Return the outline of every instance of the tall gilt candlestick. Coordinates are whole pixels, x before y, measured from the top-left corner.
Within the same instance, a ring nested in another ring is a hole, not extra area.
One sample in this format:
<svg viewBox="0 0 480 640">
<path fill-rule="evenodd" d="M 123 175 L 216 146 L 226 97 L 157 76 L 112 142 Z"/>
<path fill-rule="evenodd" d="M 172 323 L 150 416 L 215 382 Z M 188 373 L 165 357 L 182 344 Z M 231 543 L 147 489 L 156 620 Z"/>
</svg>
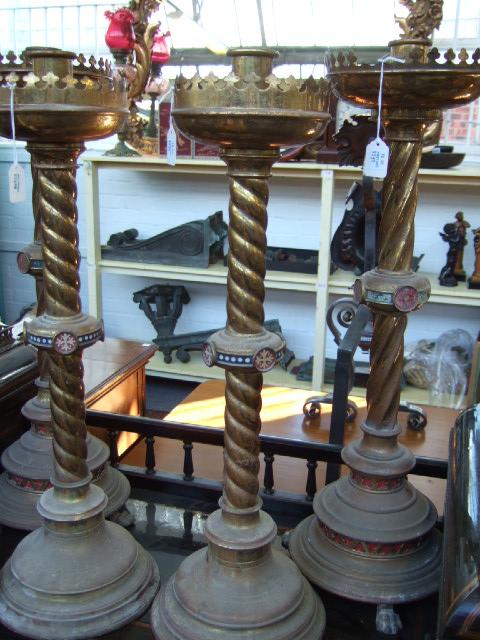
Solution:
<svg viewBox="0 0 480 640">
<path fill-rule="evenodd" d="M 211 75 L 206 78 L 178 79 L 176 85 L 174 117 L 179 128 L 193 139 L 220 146 L 220 155 L 226 163 L 230 182 L 228 279 L 227 286 L 227 327 L 210 338 L 204 349 L 204 359 L 209 366 L 218 365 L 226 369 L 225 445 L 224 454 L 224 490 L 219 509 L 208 518 L 205 529 L 208 545 L 185 560 L 154 602 L 152 609 L 152 623 L 155 636 L 162 640 L 225 638 L 312 640 L 322 637 L 325 622 L 323 605 L 288 557 L 270 546 L 277 532 L 273 520 L 261 510 L 261 501 L 258 496 L 259 442 L 262 374 L 272 369 L 282 356 L 285 346 L 282 338 L 263 329 L 263 318 L 268 188 L 267 182 L 273 164 L 279 157 L 279 147 L 310 140 L 320 133 L 327 121 L 325 84 L 312 81 L 281 80 L 272 75 L 272 62 L 275 52 L 265 49 L 240 49 L 231 51 L 234 72 L 222 81 Z"/>
<path fill-rule="evenodd" d="M 36 380 L 37 394 L 22 407 L 22 413 L 31 425 L 30 429 L 3 452 L 1 459 L 2 465 L 5 470 L 0 477 L 0 524 L 22 529 L 32 530 L 42 525 L 42 520 L 36 508 L 36 504 L 41 493 L 51 486 L 50 479 L 53 472 L 52 426 L 51 421 L 48 364 L 46 352 L 38 349 L 39 378 Z M 41 228 L 42 208 L 49 205 L 43 196 L 38 175 L 37 164 L 41 164 L 41 156 L 37 160 L 35 143 L 27 146 L 32 156 L 32 204 L 34 219 L 34 240 L 18 254 L 17 261 L 20 272 L 32 275 L 35 279 L 37 299 L 37 316 L 41 316 L 45 311 Z M 105 491 L 108 501 L 105 511 L 106 518 L 120 510 L 128 498 L 130 489 L 128 481 L 120 472 L 111 468 L 108 462 L 109 452 L 107 445 L 87 432 L 87 464 L 92 475 L 93 481 Z"/>
<path fill-rule="evenodd" d="M 90 638 L 113 630 L 139 615 L 148 606 L 158 587 L 158 571 L 152 559 L 122 527 L 103 520 L 107 498 L 102 489 L 92 484 L 87 459 L 82 350 L 104 336 L 102 322 L 81 313 L 76 196 L 76 165 L 84 140 L 101 138 L 116 131 L 126 116 L 126 96 L 123 80 L 113 78 L 110 68 L 100 61 L 98 67 L 93 58 L 87 67 L 81 55 L 77 66 L 73 66 L 74 54 L 53 49 L 31 49 L 17 66 L 13 55 L 1 68 L 0 99 L 0 135 L 11 137 L 8 83 L 15 82 L 15 121 L 17 138 L 28 142 L 37 188 L 35 199 L 40 214 L 45 302 L 45 312 L 28 326 L 27 341 L 45 352 L 49 367 L 54 463 L 51 489 L 42 494 L 37 508 L 44 521 L 43 526 L 24 538 L 2 570 L 0 577 L 0 619 L 3 624 L 28 637 L 49 639 Z"/>
<path fill-rule="evenodd" d="M 371 371 L 367 388 L 367 417 L 363 426 L 364 438 L 344 448 L 342 456 L 351 473 L 320 491 L 314 499 L 314 514 L 298 526 L 289 542 L 292 555 L 304 574 L 314 583 L 337 594 L 360 601 L 388 604 L 417 600 L 438 590 L 441 560 L 439 534 L 433 529 L 437 515 L 433 504 L 407 481 L 407 474 L 414 466 L 414 454 L 396 441 L 400 431 L 398 416 L 404 337 L 408 312 L 420 308 L 428 299 L 431 288 L 427 279 L 411 271 L 414 240 L 414 219 L 417 202 L 417 180 L 422 148 L 422 133 L 426 125 L 441 117 L 441 110 L 467 103 L 480 95 L 480 52 L 474 53 L 472 65 L 467 63 L 468 54 L 462 50 L 459 64 L 453 64 L 454 52 L 446 52 L 444 64 L 438 63 L 439 54 L 425 37 L 441 19 L 441 1 L 428 4 L 417 2 L 420 18 L 416 22 L 415 11 L 407 20 L 408 34 L 390 44 L 392 55 L 404 59 L 406 63 L 385 63 L 382 117 L 390 150 L 388 173 L 384 183 L 379 243 L 379 263 L 377 268 L 365 274 L 355 285 L 357 297 L 370 306 L 374 315 L 374 329 L 371 350 Z M 377 107 L 380 65 L 357 64 L 354 54 L 340 55 L 328 57 L 328 76 L 336 93 L 348 102 L 373 109 Z M 380 607 L 377 625 L 387 632 L 395 631 L 397 624 L 394 612 Z"/>
</svg>

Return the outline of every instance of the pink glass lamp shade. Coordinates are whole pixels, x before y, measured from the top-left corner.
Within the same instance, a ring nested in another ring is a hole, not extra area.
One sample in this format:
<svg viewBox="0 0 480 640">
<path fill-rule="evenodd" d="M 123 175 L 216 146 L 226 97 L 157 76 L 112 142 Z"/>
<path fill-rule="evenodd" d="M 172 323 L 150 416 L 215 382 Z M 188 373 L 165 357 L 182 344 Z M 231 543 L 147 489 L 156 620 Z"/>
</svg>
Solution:
<svg viewBox="0 0 480 640">
<path fill-rule="evenodd" d="M 127 56 L 133 51 L 135 43 L 135 35 L 133 27 L 135 20 L 134 14 L 129 10 L 124 7 L 113 12 L 106 10 L 105 15 L 110 21 L 105 37 L 106 43 L 113 55 L 116 61 L 125 63 Z"/>
<path fill-rule="evenodd" d="M 169 41 L 170 35 L 169 31 L 163 34 L 157 31 L 153 38 L 152 51 L 151 49 L 152 76 L 157 76 L 161 75 L 161 68 L 170 58 L 170 45 Z"/>
</svg>

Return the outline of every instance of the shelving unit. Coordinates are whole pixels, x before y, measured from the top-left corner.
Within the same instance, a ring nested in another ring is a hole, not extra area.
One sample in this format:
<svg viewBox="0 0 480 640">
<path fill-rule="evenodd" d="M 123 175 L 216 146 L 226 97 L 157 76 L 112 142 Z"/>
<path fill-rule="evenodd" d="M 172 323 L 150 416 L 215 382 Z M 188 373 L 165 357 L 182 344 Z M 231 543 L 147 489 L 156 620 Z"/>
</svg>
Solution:
<svg viewBox="0 0 480 640">
<path fill-rule="evenodd" d="M 119 158 L 106 156 L 87 156 L 84 161 L 87 184 L 87 260 L 90 314 L 102 316 L 102 274 L 106 273 L 180 282 L 197 282 L 212 285 L 225 285 L 227 272 L 223 265 L 213 265 L 205 269 L 121 261 L 102 259 L 101 252 L 99 195 L 99 171 L 121 169 L 168 174 L 227 175 L 224 163 L 216 160 L 178 159 L 175 166 L 168 165 L 165 159 L 148 157 Z M 275 271 L 267 272 L 265 283 L 267 289 L 309 292 L 315 295 L 315 327 L 313 389 L 323 389 L 325 345 L 325 313 L 329 303 L 329 295 L 351 295 L 354 274 L 339 271 L 331 275 L 329 249 L 332 232 L 331 224 L 335 183 L 340 180 L 350 182 L 361 177 L 360 169 L 310 163 L 279 163 L 273 166 L 272 180 L 285 178 L 316 180 L 321 186 L 319 209 L 320 239 L 318 272 L 314 275 Z M 204 367 L 196 353 L 190 363 L 184 364 L 174 360 L 171 364 L 164 364 L 162 355 L 158 353 L 149 366 L 150 373 L 181 379 L 199 380 L 224 376 L 222 371 Z M 462 186 L 480 186 L 480 171 L 467 167 L 447 170 L 420 170 L 419 184 Z M 432 284 L 432 293 L 429 304 L 449 304 L 480 307 L 479 291 L 469 290 L 464 283 L 453 289 L 438 286 L 437 274 L 427 274 Z M 288 386 L 294 384 L 307 389 L 310 385 L 296 381 L 291 374 L 279 369 L 267 377 L 269 384 Z M 407 389 L 402 396 L 415 402 L 428 401 L 428 394 L 419 389 Z"/>
</svg>

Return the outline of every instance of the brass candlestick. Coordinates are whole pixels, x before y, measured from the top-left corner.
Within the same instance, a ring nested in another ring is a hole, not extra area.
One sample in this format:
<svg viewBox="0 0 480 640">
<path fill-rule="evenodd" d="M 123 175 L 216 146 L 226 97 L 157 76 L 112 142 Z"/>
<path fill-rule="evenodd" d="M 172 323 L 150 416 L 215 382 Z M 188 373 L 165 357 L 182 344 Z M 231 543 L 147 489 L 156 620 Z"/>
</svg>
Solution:
<svg viewBox="0 0 480 640">
<path fill-rule="evenodd" d="M 51 486 L 50 480 L 53 470 L 52 428 L 51 423 L 48 365 L 46 354 L 43 350 L 37 350 L 40 377 L 36 380 L 37 395 L 26 403 L 22 409 L 22 413 L 31 424 L 31 428 L 3 452 L 1 460 L 5 472 L 0 475 L 0 523 L 15 528 L 32 530 L 42 525 L 42 520 L 36 508 L 37 501 L 41 494 Z M 122 474 L 108 464 L 109 450 L 105 443 L 87 433 L 87 464 L 93 479 L 106 493 L 108 500 L 105 510 L 106 517 L 118 512 L 128 499 L 130 492 L 129 482 Z M 32 275 L 35 279 L 37 302 L 37 317 L 45 312 L 41 231 L 41 208 L 47 205 L 41 193 L 35 159 L 35 145 L 27 147 L 32 155 L 32 204 L 34 219 L 34 240 L 18 254 L 17 261 L 20 272 Z M 124 509 L 124 516 L 129 513 Z"/>
<path fill-rule="evenodd" d="M 158 587 L 158 571 L 152 559 L 122 527 L 104 520 L 105 495 L 101 488 L 92 484 L 87 462 L 82 350 L 104 336 L 102 322 L 81 313 L 76 196 L 76 161 L 83 148 L 83 141 L 108 136 L 117 130 L 127 114 L 124 80 L 114 78 L 108 65 L 91 59 L 87 66 L 82 55 L 78 57 L 79 65 L 73 66 L 74 54 L 53 49 L 29 49 L 18 66 L 12 56 L 1 69 L 0 100 L 0 134 L 11 138 L 8 83 L 15 82 L 15 122 L 17 138 L 28 142 L 36 175 L 42 244 L 45 312 L 31 323 L 26 334 L 29 343 L 45 351 L 49 369 L 54 461 L 52 488 L 43 493 L 37 507 L 44 520 L 44 525 L 24 538 L 2 570 L 0 577 L 0 620 L 15 631 L 32 638 L 90 638 L 110 631 L 136 617 L 148 606 Z"/>
<path fill-rule="evenodd" d="M 152 623 L 155 636 L 163 640 L 222 638 L 288 639 L 303 640 L 322 637 L 325 622 L 323 605 L 288 557 L 271 546 L 276 534 L 276 527 L 272 519 L 262 511 L 258 495 L 259 443 L 262 374 L 272 369 L 282 356 L 285 346 L 282 338 L 263 329 L 263 311 L 268 192 L 267 182 L 273 164 L 279 157 L 279 147 L 310 140 L 320 133 L 328 121 L 325 84 L 312 81 L 281 80 L 272 75 L 272 62 L 275 52 L 265 49 L 237 49 L 229 52 L 233 59 L 233 73 L 221 80 L 211 75 L 204 79 L 197 76 L 190 80 L 179 78 L 176 83 L 174 118 L 179 128 L 195 140 L 220 146 L 220 155 L 226 163 L 230 182 L 228 279 L 227 284 L 227 328 L 212 336 L 204 348 L 204 359 L 208 366 L 218 365 L 226 369 L 226 392 L 224 470 L 224 490 L 219 509 L 208 518 L 205 529 L 208 545 L 185 560 L 154 602 L 152 609 Z"/>
<path fill-rule="evenodd" d="M 474 54 L 472 64 L 467 64 L 467 52 L 461 51 L 459 64 L 452 64 L 456 54 L 447 51 L 444 65 L 438 62 L 439 55 L 424 35 L 439 24 L 438 2 L 432 2 L 417 21 L 415 12 L 407 19 L 408 33 L 390 44 L 392 55 L 404 59 L 405 63 L 385 63 L 382 116 L 390 149 L 390 162 L 383 189 L 382 213 L 379 237 L 379 263 L 377 268 L 365 274 L 355 285 L 357 298 L 366 302 L 374 312 L 374 329 L 371 350 L 371 371 L 367 388 L 367 417 L 363 426 L 364 438 L 344 448 L 342 456 L 351 474 L 319 491 L 314 500 L 314 514 L 297 527 L 290 541 L 292 555 L 304 574 L 314 583 L 337 594 L 360 601 L 391 604 L 419 599 L 436 591 L 439 586 L 441 554 L 438 533 L 433 529 L 437 516 L 434 505 L 406 480 L 415 460 L 411 452 L 396 441 L 400 430 L 397 418 L 400 394 L 400 379 L 403 363 L 403 344 L 408 312 L 420 308 L 428 299 L 431 288 L 427 279 L 411 271 L 414 240 L 414 219 L 417 202 L 417 179 L 422 149 L 422 134 L 425 126 L 441 117 L 441 110 L 470 102 L 480 94 L 480 51 Z M 336 94 L 351 103 L 374 109 L 378 107 L 380 65 L 357 64 L 355 56 L 340 54 L 328 58 L 328 77 Z M 377 625 L 388 631 L 395 630 L 395 620 L 391 630 L 377 618 Z"/>
</svg>

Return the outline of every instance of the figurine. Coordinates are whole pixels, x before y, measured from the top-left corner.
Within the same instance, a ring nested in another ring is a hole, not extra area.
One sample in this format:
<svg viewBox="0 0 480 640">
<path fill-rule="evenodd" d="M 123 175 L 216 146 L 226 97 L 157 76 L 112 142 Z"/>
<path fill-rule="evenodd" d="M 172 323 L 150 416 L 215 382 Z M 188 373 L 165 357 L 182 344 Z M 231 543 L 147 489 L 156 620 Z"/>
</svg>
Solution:
<svg viewBox="0 0 480 640">
<path fill-rule="evenodd" d="M 458 282 L 454 274 L 459 252 L 464 245 L 464 238 L 461 237 L 460 232 L 454 223 L 448 223 L 444 225 L 443 232 L 440 232 L 440 237 L 450 245 L 447 254 L 447 260 L 439 275 L 439 281 L 441 286 L 457 286 Z"/>
<path fill-rule="evenodd" d="M 472 275 L 468 280 L 468 287 L 472 289 L 480 289 L 480 227 L 476 228 L 478 229 L 473 229 L 474 239 L 475 262 L 474 271 Z"/>
<path fill-rule="evenodd" d="M 443 15 L 443 0 L 400 0 L 400 3 L 406 7 L 409 11 L 409 15 L 405 18 L 395 16 L 395 20 L 404 32 L 400 37 L 405 39 L 420 38 L 429 38 L 434 30 L 439 28 Z"/>
<path fill-rule="evenodd" d="M 462 241 L 462 245 L 458 252 L 454 271 L 454 275 L 457 281 L 465 282 L 466 278 L 466 274 L 463 268 L 463 259 L 464 247 L 468 244 L 467 239 L 467 229 L 471 226 L 469 222 L 464 219 L 464 214 L 462 211 L 458 211 L 455 215 L 456 222 L 454 223 L 457 231 Z"/>
</svg>

